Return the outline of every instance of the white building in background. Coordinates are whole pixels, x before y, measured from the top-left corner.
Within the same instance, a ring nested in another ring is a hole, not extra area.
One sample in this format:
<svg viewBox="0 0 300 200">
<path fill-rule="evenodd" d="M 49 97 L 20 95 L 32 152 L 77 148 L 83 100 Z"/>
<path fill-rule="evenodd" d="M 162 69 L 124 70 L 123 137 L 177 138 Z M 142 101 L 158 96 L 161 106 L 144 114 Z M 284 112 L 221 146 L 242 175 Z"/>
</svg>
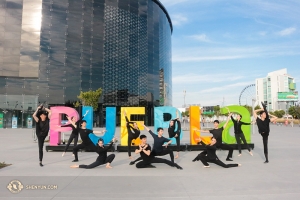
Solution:
<svg viewBox="0 0 300 200">
<path fill-rule="evenodd" d="M 298 100 L 298 93 L 296 90 L 296 86 L 294 78 L 287 73 L 287 68 L 279 70 L 268 73 L 267 77 L 263 78 L 256 79 L 256 97 L 257 101 L 262 102 L 268 105 L 268 111 L 282 110 L 287 111 L 289 107 L 295 104 Z"/>
</svg>

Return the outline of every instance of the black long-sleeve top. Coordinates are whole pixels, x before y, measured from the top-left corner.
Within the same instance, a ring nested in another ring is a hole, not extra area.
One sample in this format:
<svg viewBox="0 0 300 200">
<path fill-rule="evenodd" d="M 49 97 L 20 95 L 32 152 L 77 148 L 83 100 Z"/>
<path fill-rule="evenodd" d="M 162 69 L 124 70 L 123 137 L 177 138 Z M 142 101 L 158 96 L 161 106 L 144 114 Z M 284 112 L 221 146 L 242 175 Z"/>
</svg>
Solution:
<svg viewBox="0 0 300 200">
<path fill-rule="evenodd" d="M 112 141 L 109 145 L 110 146 L 106 146 L 100 147 L 97 143 L 96 150 L 96 151 L 99 155 L 97 159 L 97 160 L 101 160 L 105 161 L 106 157 L 107 159 L 107 154 L 108 150 L 112 147 L 113 143 Z"/>
<path fill-rule="evenodd" d="M 240 121 L 235 120 L 231 115 L 231 120 L 233 121 L 234 125 L 234 133 L 237 134 L 242 134 L 243 133 L 241 127 L 243 125 L 251 125 L 251 123 L 247 123 Z"/>
<path fill-rule="evenodd" d="M 224 129 L 222 126 L 221 128 L 213 129 L 209 130 L 209 131 L 213 136 L 216 140 L 216 146 L 218 146 L 222 145 L 222 133 Z"/>
<path fill-rule="evenodd" d="M 94 132 L 92 131 L 94 130 L 86 129 L 79 129 L 79 133 L 82 141 L 82 145 L 83 144 L 87 146 L 90 145 L 94 145 L 94 144 L 89 137 L 89 134 Z"/>
<path fill-rule="evenodd" d="M 270 126 L 269 128 L 270 122 L 269 115 L 267 109 L 266 111 L 266 107 L 264 107 L 264 112 L 266 113 L 266 117 L 265 120 L 261 120 L 261 119 L 257 117 L 256 120 L 259 131 L 259 133 L 262 133 L 269 134 L 270 130 Z"/>
<path fill-rule="evenodd" d="M 135 128 L 132 126 L 134 123 L 135 122 L 130 122 L 127 117 L 126 115 L 125 117 L 127 124 L 128 136 L 130 137 L 134 137 L 133 133 L 134 134 L 136 135 L 134 136 L 138 136 L 140 134 L 140 130 Z"/>
<path fill-rule="evenodd" d="M 78 135 L 80 127 L 80 124 L 84 117 L 85 116 L 81 116 L 79 120 L 75 122 L 76 126 L 76 129 L 75 127 L 72 123 L 65 125 L 60 126 L 62 127 L 71 127 L 72 129 L 72 133 L 70 134 Z"/>
<path fill-rule="evenodd" d="M 170 138 L 175 137 L 176 133 L 179 137 L 181 130 L 181 124 L 179 120 L 177 119 L 172 120 L 174 121 L 174 122 L 173 126 L 169 126 L 168 130 L 169 136 Z M 175 132 L 175 124 L 177 124 L 177 129 Z"/>
<path fill-rule="evenodd" d="M 214 160 L 218 158 L 216 154 L 217 147 L 215 146 L 217 145 L 208 145 L 204 143 L 201 141 L 200 143 L 203 145 L 205 145 L 208 158 L 212 160 Z"/>
<path fill-rule="evenodd" d="M 162 136 L 163 137 L 158 137 L 158 135 L 154 134 L 150 129 L 149 132 L 152 136 L 154 140 L 153 151 L 157 153 L 158 153 L 162 152 L 164 147 L 162 146 L 165 142 L 169 142 L 170 140 Z"/>
</svg>

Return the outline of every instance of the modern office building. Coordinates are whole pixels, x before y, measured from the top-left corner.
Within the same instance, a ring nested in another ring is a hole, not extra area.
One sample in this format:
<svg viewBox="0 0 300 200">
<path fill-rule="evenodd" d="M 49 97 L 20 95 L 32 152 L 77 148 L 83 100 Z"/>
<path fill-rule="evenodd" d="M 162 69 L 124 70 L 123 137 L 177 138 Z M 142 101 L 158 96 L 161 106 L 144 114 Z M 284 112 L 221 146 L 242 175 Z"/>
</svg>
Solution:
<svg viewBox="0 0 300 200">
<path fill-rule="evenodd" d="M 0 110 L 4 115 L 5 125 L 11 127 L 11 120 L 13 116 L 18 117 L 18 127 L 26 127 L 26 119 L 37 106 L 39 102 L 44 102 L 48 105 L 66 105 L 71 106 L 81 91 L 95 90 L 99 88 L 103 89 L 100 105 L 95 117 L 97 126 L 102 124 L 106 106 L 117 106 L 118 115 L 121 106 L 131 106 L 146 107 L 146 124 L 153 124 L 153 111 L 155 106 L 172 105 L 172 88 L 171 43 L 172 25 L 171 20 L 164 6 L 157 0 L 0 0 Z"/>
<path fill-rule="evenodd" d="M 267 77 L 263 78 L 256 79 L 256 98 L 258 102 L 265 102 L 268 106 L 268 111 L 282 110 L 287 111 L 289 107 L 294 105 L 298 100 L 298 92 L 296 91 L 296 87 L 295 80 L 292 76 L 287 73 L 287 69 L 280 69 L 282 70 L 275 71 L 268 73 Z"/>
</svg>

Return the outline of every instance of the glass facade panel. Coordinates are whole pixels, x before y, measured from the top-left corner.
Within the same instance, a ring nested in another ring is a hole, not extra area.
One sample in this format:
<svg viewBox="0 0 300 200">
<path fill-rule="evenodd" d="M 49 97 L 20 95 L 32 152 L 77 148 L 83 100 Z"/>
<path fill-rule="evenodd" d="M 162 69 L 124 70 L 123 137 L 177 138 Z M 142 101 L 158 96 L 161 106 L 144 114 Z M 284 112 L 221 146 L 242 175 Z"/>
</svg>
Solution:
<svg viewBox="0 0 300 200">
<path fill-rule="evenodd" d="M 117 106 L 118 115 L 121 106 L 141 106 L 146 108 L 146 123 L 153 126 L 153 110 L 155 106 L 172 105 L 172 84 L 171 45 L 172 24 L 169 16 L 162 4 L 157 0 L 48 0 L 0 0 L 0 92 L 7 99 L 0 102 L 0 109 L 13 113 L 13 109 L 25 113 L 30 113 L 40 101 L 50 105 L 72 105 L 81 91 L 95 90 L 101 87 L 103 92 L 99 108 L 95 115 L 101 115 L 96 119 L 103 119 L 104 110 L 106 106 Z M 7 107 L 7 103 L 12 105 L 17 94 L 22 98 L 22 107 Z M 104 123 L 99 121 L 98 125 Z"/>
</svg>

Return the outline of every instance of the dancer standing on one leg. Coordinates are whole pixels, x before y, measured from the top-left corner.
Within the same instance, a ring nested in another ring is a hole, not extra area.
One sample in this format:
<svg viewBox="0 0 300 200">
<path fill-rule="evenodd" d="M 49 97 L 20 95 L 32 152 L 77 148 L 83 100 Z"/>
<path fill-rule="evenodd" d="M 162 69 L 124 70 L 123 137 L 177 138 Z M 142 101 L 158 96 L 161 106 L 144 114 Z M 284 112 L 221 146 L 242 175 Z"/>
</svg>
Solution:
<svg viewBox="0 0 300 200">
<path fill-rule="evenodd" d="M 268 112 L 266 108 L 266 105 L 261 102 L 263 108 L 259 109 L 254 111 L 254 117 L 256 120 L 258 128 L 258 130 L 261 135 L 263 140 L 264 152 L 264 153 L 266 160 L 264 163 L 268 163 L 269 162 L 268 155 L 268 138 L 270 131 L 270 126 L 269 128 L 270 122 L 273 122 L 277 120 L 277 117 L 270 114 Z M 260 117 L 258 117 L 258 112 L 260 112 Z M 269 117 L 270 115 L 272 118 L 271 120 Z"/>
<path fill-rule="evenodd" d="M 51 116 L 51 110 L 50 110 L 47 108 L 43 107 L 43 105 L 40 105 L 37 109 L 32 116 L 36 122 L 36 134 L 38 139 L 39 155 L 40 166 L 43 167 L 42 161 L 43 159 L 43 151 L 44 141 L 47 136 L 48 136 L 49 128 L 49 120 Z"/>
<path fill-rule="evenodd" d="M 226 122 L 223 126 L 224 127 L 219 128 L 219 121 L 217 120 L 214 121 L 214 129 L 208 131 L 204 130 L 201 130 L 201 132 L 206 133 L 211 133 L 216 140 L 216 147 L 221 149 L 224 150 L 229 150 L 226 160 L 227 161 L 232 161 L 233 149 L 234 151 L 233 147 L 230 146 L 224 143 L 222 143 L 222 133 L 224 129 L 227 125 L 230 119 L 230 117 L 229 116 Z M 205 154 L 205 151 L 201 153 L 204 154 Z"/>
<path fill-rule="evenodd" d="M 243 144 L 245 144 L 247 148 L 250 155 L 253 156 L 253 153 L 252 153 L 250 148 L 246 141 L 244 134 L 241 128 L 243 124 L 244 125 L 251 125 L 251 123 L 247 123 L 240 121 L 242 119 L 242 115 L 239 114 L 238 113 L 236 121 L 232 116 L 232 113 L 229 112 L 229 116 L 230 116 L 232 121 L 234 124 L 234 130 L 235 136 L 238 146 L 239 151 L 239 155 L 237 156 L 241 156 L 242 155 L 241 146 L 241 139 L 243 142 Z"/>
<path fill-rule="evenodd" d="M 114 137 L 109 146 L 106 147 L 105 148 L 103 139 L 100 138 L 98 141 L 97 145 L 95 149 L 95 150 L 99 155 L 94 163 L 93 163 L 89 165 L 74 165 L 69 167 L 74 168 L 80 168 L 91 169 L 96 167 L 100 165 L 106 164 L 106 168 L 112 168 L 110 164 L 111 164 L 115 157 L 115 154 L 110 154 L 108 157 L 107 154 L 108 150 L 112 147 L 113 143 L 117 142 L 116 141 L 116 137 L 115 139 Z"/>
<path fill-rule="evenodd" d="M 176 111 L 176 119 L 171 120 L 169 126 L 168 131 L 170 139 L 171 138 L 175 137 L 174 138 L 176 139 L 177 149 L 177 153 L 175 157 L 176 160 L 179 156 L 180 146 L 180 139 L 181 127 L 181 123 L 178 115 L 178 111 Z M 177 129 L 175 132 L 175 126 L 176 128 L 175 124 L 177 124 Z"/>
<path fill-rule="evenodd" d="M 172 141 L 162 136 L 164 131 L 163 128 L 158 128 L 157 131 L 158 134 L 157 135 L 153 133 L 150 129 L 143 124 L 143 125 L 147 131 L 151 134 L 154 140 L 154 143 L 152 153 L 155 156 L 163 156 L 169 154 L 172 162 L 174 163 L 174 155 L 172 150 L 167 148 L 168 146 Z M 134 163 L 143 159 L 140 157 L 134 161 L 130 162 L 130 165 L 136 164 Z"/>
<path fill-rule="evenodd" d="M 106 130 L 100 131 L 95 131 L 88 129 L 86 129 L 86 122 L 87 121 L 83 120 L 81 122 L 81 129 L 80 127 L 79 132 L 82 142 L 81 144 L 77 145 L 73 148 L 73 153 L 75 157 L 75 159 L 71 162 L 78 162 L 78 153 L 79 149 L 89 148 L 95 150 L 95 146 L 94 144 L 91 140 L 89 136 L 89 134 L 103 134 L 107 131 Z"/>
<path fill-rule="evenodd" d="M 140 135 L 141 143 L 136 149 L 135 152 L 136 154 L 140 154 L 142 161 L 138 162 L 136 165 L 137 168 L 154 168 L 156 167 L 151 164 L 153 163 L 163 163 L 173 167 L 175 167 L 178 169 L 182 169 L 179 165 L 175 163 L 165 159 L 159 158 L 157 158 L 152 154 L 150 145 L 147 144 L 147 137 L 144 135 Z"/>
<path fill-rule="evenodd" d="M 130 122 L 127 117 L 127 114 L 124 110 L 124 115 L 126 120 L 126 124 L 128 135 L 128 155 L 130 159 L 132 159 L 131 154 L 131 149 L 132 141 L 138 138 L 140 134 L 140 131 L 136 122 Z"/>
<path fill-rule="evenodd" d="M 74 148 L 77 144 L 78 140 L 78 134 L 80 127 L 80 123 L 83 119 L 88 113 L 88 109 L 85 114 L 81 117 L 80 118 L 80 119 L 76 121 L 76 119 L 73 115 L 71 118 L 68 116 L 67 117 L 68 121 L 71 123 L 66 125 L 62 125 L 59 127 L 70 127 L 72 128 L 72 132 L 66 146 L 64 151 L 62 155 L 63 156 L 64 156 L 68 149 L 70 145 L 74 138 Z"/>
<path fill-rule="evenodd" d="M 210 144 L 207 145 L 201 141 L 201 139 L 200 138 L 200 143 L 201 145 L 205 145 L 206 149 L 207 155 L 200 153 L 193 161 L 193 162 L 201 160 L 200 161 L 203 163 L 204 167 L 205 168 L 206 168 L 210 167 L 208 163 L 208 162 L 213 163 L 214 163 L 217 165 L 221 166 L 225 168 L 235 167 L 242 166 L 239 164 L 226 164 L 224 163 L 220 160 L 219 159 L 216 154 L 217 147 L 216 146 L 217 141 L 216 139 L 212 137 L 211 140 Z"/>
</svg>

